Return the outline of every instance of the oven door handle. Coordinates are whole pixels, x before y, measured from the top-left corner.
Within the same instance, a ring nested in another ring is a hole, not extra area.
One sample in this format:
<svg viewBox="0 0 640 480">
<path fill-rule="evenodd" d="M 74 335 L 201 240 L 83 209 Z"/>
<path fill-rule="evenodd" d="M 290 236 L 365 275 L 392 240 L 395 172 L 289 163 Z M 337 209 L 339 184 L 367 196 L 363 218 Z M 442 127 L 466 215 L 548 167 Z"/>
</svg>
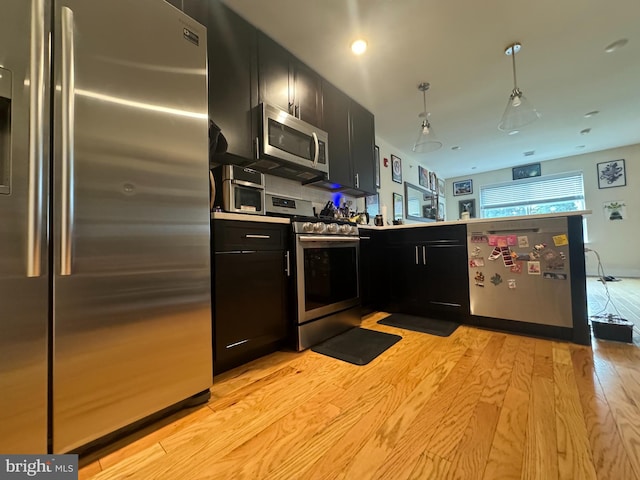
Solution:
<svg viewBox="0 0 640 480">
<path fill-rule="evenodd" d="M 255 188 L 258 189 L 264 189 L 263 185 L 241 180 L 233 179 L 231 181 L 232 184 L 237 185 Z"/>
<path fill-rule="evenodd" d="M 298 239 L 302 242 L 334 242 L 355 243 L 359 243 L 359 237 L 341 237 L 331 236 L 299 236 Z"/>
</svg>

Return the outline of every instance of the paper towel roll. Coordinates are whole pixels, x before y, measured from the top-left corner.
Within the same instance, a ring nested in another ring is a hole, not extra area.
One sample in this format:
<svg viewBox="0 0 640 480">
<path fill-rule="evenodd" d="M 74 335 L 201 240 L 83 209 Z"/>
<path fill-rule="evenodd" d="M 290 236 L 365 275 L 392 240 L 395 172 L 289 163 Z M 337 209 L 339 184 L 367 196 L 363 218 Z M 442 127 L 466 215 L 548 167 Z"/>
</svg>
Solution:
<svg viewBox="0 0 640 480">
<path fill-rule="evenodd" d="M 382 205 L 381 209 L 381 213 L 383 218 L 383 224 L 386 225 L 387 225 L 388 218 L 387 215 L 387 207 L 386 205 Z"/>
</svg>

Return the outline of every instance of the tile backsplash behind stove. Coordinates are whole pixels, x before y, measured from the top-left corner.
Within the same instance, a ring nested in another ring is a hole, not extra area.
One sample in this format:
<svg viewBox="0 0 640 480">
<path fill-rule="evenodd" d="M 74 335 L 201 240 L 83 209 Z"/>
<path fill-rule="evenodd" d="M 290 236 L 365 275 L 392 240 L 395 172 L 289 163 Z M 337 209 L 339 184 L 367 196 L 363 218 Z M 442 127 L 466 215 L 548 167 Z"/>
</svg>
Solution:
<svg viewBox="0 0 640 480">
<path fill-rule="evenodd" d="M 323 209 L 327 202 L 331 200 L 335 202 L 337 194 L 321 189 L 302 185 L 297 181 L 265 174 L 266 193 L 279 194 L 285 196 L 310 200 L 318 213 Z M 342 194 L 338 194 L 341 195 L 341 204 L 345 201 L 352 200 L 351 209 L 356 210 L 356 200 L 354 197 Z"/>
</svg>

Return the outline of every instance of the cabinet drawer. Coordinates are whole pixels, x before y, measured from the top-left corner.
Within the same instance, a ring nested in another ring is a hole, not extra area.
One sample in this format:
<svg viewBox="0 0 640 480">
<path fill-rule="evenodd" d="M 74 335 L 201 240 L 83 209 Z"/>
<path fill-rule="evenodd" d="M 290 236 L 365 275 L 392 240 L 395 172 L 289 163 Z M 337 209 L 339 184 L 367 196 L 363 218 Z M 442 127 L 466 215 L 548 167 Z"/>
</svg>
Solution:
<svg viewBox="0 0 640 480">
<path fill-rule="evenodd" d="M 285 250 L 287 235 L 290 227 L 287 225 L 276 225 L 257 222 L 243 222 L 224 220 L 212 220 L 213 229 L 212 227 L 214 251 L 253 250 L 259 251 L 280 250 Z"/>
</svg>

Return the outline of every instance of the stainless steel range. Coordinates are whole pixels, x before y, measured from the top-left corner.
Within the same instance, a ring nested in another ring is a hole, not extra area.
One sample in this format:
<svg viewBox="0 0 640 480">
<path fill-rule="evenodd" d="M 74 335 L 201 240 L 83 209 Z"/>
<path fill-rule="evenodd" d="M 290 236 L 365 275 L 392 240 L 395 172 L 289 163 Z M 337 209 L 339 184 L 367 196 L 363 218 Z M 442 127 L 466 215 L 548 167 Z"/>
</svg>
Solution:
<svg viewBox="0 0 640 480">
<path fill-rule="evenodd" d="M 289 216 L 292 220 L 293 242 L 293 274 L 294 302 L 296 341 L 296 347 L 299 352 L 353 327 L 360 325 L 361 320 L 358 270 L 359 248 L 358 226 L 345 220 L 296 215 L 296 212 L 310 212 L 311 202 L 271 195 L 267 195 L 267 213 Z"/>
</svg>

